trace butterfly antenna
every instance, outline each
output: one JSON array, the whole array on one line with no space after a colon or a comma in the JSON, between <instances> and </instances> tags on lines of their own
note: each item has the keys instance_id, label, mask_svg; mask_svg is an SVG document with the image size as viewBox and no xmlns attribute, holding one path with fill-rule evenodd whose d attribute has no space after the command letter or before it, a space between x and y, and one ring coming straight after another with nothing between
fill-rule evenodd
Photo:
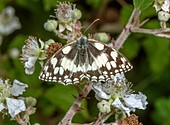
<instances>
[{"instance_id":1,"label":"butterfly antenna","mask_svg":"<svg viewBox=\"0 0 170 125\"><path fill-rule=\"evenodd\" d=\"M95 20L88 26L84 32L84 33L96 22L100 20L101 19L97 19Z\"/></svg>"}]
</instances>

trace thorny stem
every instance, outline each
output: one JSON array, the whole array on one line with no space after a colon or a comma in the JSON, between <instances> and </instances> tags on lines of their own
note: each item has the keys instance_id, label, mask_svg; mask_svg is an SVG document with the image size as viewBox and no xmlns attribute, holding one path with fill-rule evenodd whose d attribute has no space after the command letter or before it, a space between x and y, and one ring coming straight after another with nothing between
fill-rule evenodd
<instances>
[{"instance_id":1,"label":"thorny stem","mask_svg":"<svg viewBox=\"0 0 170 125\"><path fill-rule=\"evenodd\" d=\"M122 46L125 41L129 36L132 33L139 33L150 34L160 37L170 38L170 28L164 28L156 29L150 30L152 29L144 29L139 27L142 26L147 20L142 23L139 22L140 10L134 9L129 20L127 24L117 39L114 44L114 48L117 50L119 50Z\"/></svg>"},{"instance_id":2,"label":"thorny stem","mask_svg":"<svg viewBox=\"0 0 170 125\"><path fill-rule=\"evenodd\" d=\"M134 9L132 13L130 18L129 19L128 23L127 24L119 36L114 44L114 48L117 50L119 50L122 46L125 41L131 33L131 30L129 30L133 27L137 27L136 26L140 25L139 22L140 10Z\"/></svg>"},{"instance_id":3,"label":"thorny stem","mask_svg":"<svg viewBox=\"0 0 170 125\"><path fill-rule=\"evenodd\" d=\"M99 112L99 116L98 119L92 124L95 125L104 124L104 122L114 113L112 111L106 114L100 113ZM115 124L116 124L116 123L115 122Z\"/></svg>"},{"instance_id":4,"label":"thorny stem","mask_svg":"<svg viewBox=\"0 0 170 125\"><path fill-rule=\"evenodd\" d=\"M72 122L72 119L75 114L80 108L82 100L86 97L87 97L87 96L92 89L92 87L90 83L87 83L83 89L82 91L82 95L80 95L78 96L73 104L68 111L65 116L58 125L72 125L71 120Z\"/></svg>"},{"instance_id":5,"label":"thorny stem","mask_svg":"<svg viewBox=\"0 0 170 125\"><path fill-rule=\"evenodd\" d=\"M162 29L163 28L159 29L152 29L154 30L149 29L137 28L131 28L131 32L139 33L150 34L161 37L170 38L170 28Z\"/></svg>"}]
</instances>

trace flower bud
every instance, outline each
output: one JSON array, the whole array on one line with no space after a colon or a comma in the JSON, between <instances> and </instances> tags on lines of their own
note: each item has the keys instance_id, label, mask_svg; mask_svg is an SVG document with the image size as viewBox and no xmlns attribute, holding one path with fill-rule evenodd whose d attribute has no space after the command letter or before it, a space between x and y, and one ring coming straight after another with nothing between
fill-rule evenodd
<instances>
[{"instance_id":1,"label":"flower bud","mask_svg":"<svg viewBox=\"0 0 170 125\"><path fill-rule=\"evenodd\" d=\"M170 14L167 12L163 11L159 11L158 14L158 18L160 21L167 22L169 20L170 16Z\"/></svg>"},{"instance_id":2,"label":"flower bud","mask_svg":"<svg viewBox=\"0 0 170 125\"><path fill-rule=\"evenodd\" d=\"M26 97L25 99L25 103L27 107L32 107L36 105L37 101L35 98L31 97Z\"/></svg>"},{"instance_id":3,"label":"flower bud","mask_svg":"<svg viewBox=\"0 0 170 125\"><path fill-rule=\"evenodd\" d=\"M77 20L81 18L82 16L82 14L80 10L76 9L74 9L72 13L72 18L75 20Z\"/></svg>"},{"instance_id":4,"label":"flower bud","mask_svg":"<svg viewBox=\"0 0 170 125\"><path fill-rule=\"evenodd\" d=\"M111 110L111 106L110 108L111 103L106 101L107 100L103 100L97 104L97 106L100 112L105 113L109 113Z\"/></svg>"},{"instance_id":5,"label":"flower bud","mask_svg":"<svg viewBox=\"0 0 170 125\"><path fill-rule=\"evenodd\" d=\"M105 33L97 33L94 35L94 39L98 40L104 43L108 43L108 42L110 39L109 35Z\"/></svg>"},{"instance_id":6,"label":"flower bud","mask_svg":"<svg viewBox=\"0 0 170 125\"><path fill-rule=\"evenodd\" d=\"M48 31L52 31L56 30L58 24L57 21L53 20L49 20L44 24L44 28Z\"/></svg>"}]
</instances>

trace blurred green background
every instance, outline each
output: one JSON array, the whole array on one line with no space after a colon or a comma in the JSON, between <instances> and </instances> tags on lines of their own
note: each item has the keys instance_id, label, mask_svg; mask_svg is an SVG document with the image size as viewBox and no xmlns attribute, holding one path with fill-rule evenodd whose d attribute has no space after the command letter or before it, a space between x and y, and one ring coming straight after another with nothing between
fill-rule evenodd
<instances>
[{"instance_id":1,"label":"blurred green background","mask_svg":"<svg viewBox=\"0 0 170 125\"><path fill-rule=\"evenodd\" d=\"M42 125L55 125L65 114L74 101L76 99L71 95L78 95L73 87L74 86L65 86L58 84L44 82L39 80L38 77L40 70L40 65L36 64L36 69L33 75L26 75L23 66L18 58L11 58L10 53L11 49L16 48L21 52L22 46L26 43L24 42L31 34L45 41L51 38L58 42L57 38L53 33L46 31L43 27L44 23L50 18L50 15L54 15L53 11L56 6L57 2L56 0L0 0L0 11L2 11L5 7L10 6L14 7L16 15L19 17L22 27L22 28L3 38L2 44L0 47L0 77L8 78L12 81L16 79L29 85L29 86L23 96L31 96L36 98L38 102L37 105L37 110L35 114L31 116L31 123L39 123ZM148 98L147 100L149 103L146 110L138 110L134 113L139 116L139 120L145 125L170 125L170 52L170 39L156 37L151 35L135 33L128 38L123 46L120 50L132 63L135 68L126 74L128 80L133 83L133 90L138 93L139 91L145 94ZM133 4L131 0L71 0L69 1L75 3L77 8L81 10L83 15L81 20L84 25L88 25L96 19L101 19L89 28L88 33L103 32L109 33L115 40L117 38L124 26L126 24L133 9ZM87 96L91 98L83 101L82 107L82 111L77 113L74 118L74 122L84 123L93 121L97 117L98 111L97 106L96 108L97 101L94 96L93 91ZM151 19L142 27L146 28L155 29L160 27L154 8L151 5L150 7L142 11L140 20ZM10 117L6 115L3 120L1 114L0 121L0 125L11 125L18 124L14 121L10 121Z\"/></svg>"}]
</instances>

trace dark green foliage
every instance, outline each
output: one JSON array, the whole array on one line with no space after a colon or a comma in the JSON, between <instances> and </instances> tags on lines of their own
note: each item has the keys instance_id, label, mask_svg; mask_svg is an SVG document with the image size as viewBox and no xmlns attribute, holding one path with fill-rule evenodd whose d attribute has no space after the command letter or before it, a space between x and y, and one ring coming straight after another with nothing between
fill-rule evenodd
<instances>
[{"instance_id":1,"label":"dark green foliage","mask_svg":"<svg viewBox=\"0 0 170 125\"><path fill-rule=\"evenodd\" d=\"M78 95L74 87L70 85L66 86L56 83L49 84L39 80L38 77L41 68L39 64L36 64L36 69L33 75L30 76L25 74L24 67L20 62L19 58L13 59L9 56L9 53L12 48L17 48L21 51L27 37L33 35L38 37L45 41L52 37L56 41L61 41L55 37L55 34L47 32L43 27L43 23L53 14L53 10L57 4L57 0L0 0L0 10L2 10L5 6L10 5L16 9L16 15L19 17L23 27L12 34L4 37L4 39L0 49L0 77L8 78L12 80L17 79L29 85L24 95L35 97L37 100L37 113L31 117L33 122L38 122L42 125L47 125L52 118L58 121L62 118L75 100L72 95ZM139 34L135 33L130 35L123 46L120 51L131 61L135 68L131 72L127 73L127 79L134 84L134 90L143 92L148 98L149 105L147 109L139 113L139 117L144 125L152 124L163 125L170 125L170 99L164 97L168 97L170 94L170 39L162 38L146 34ZM132 0L135 8L142 10L141 20L150 19L143 27L150 29L159 28L159 22L157 19L156 14L152 7L153 0ZM81 8L83 18L82 22L88 22L89 24L98 17L97 13L102 6L102 0L90 0L82 1L70 0L77 4L77 8ZM90 94L90 99L84 100L82 106L82 111L77 114L74 119L75 122L83 123L95 119L94 114L97 114L96 107L94 108L96 101L94 98L94 94ZM119 19L116 23L121 20L121 24L125 25L129 18L133 9L132 2L131 5L117 8ZM98 32L97 28L109 22L102 21L91 26L92 30L87 32L95 31ZM0 119L4 125L10 125L17 124L9 119L7 116L4 120ZM118 35L117 33L113 33L110 35L116 39ZM47 118L45 123L43 118ZM89 11L89 6L91 7L91 11ZM107 10L107 7L103 8Z\"/></svg>"},{"instance_id":2,"label":"dark green foliage","mask_svg":"<svg viewBox=\"0 0 170 125\"><path fill-rule=\"evenodd\" d=\"M143 10L148 8L153 2L155 0L133 0L134 7L137 9Z\"/></svg>"}]
</instances>

